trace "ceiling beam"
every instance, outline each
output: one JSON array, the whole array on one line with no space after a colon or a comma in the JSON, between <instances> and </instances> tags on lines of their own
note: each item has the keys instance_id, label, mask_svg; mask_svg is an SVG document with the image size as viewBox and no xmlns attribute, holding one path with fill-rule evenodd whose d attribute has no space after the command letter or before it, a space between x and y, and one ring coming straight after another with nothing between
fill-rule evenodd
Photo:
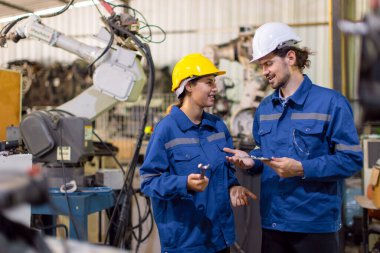
<instances>
[{"instance_id":1,"label":"ceiling beam","mask_svg":"<svg viewBox=\"0 0 380 253\"><path fill-rule=\"evenodd\" d=\"M33 13L33 10L28 9L14 4L4 1L0 0L0 5L3 5L10 8L18 10L24 12L29 13Z\"/></svg>"}]
</instances>

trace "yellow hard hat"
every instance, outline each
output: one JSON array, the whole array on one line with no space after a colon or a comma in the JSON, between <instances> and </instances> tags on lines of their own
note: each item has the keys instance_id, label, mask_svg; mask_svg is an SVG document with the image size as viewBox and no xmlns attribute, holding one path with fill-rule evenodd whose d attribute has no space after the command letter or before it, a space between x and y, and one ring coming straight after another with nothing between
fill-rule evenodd
<instances>
[{"instance_id":1,"label":"yellow hard hat","mask_svg":"<svg viewBox=\"0 0 380 253\"><path fill-rule=\"evenodd\" d=\"M221 71L207 58L201 54L197 53L193 53L195 54L190 54L184 57L179 61L178 61L173 70L172 77L172 92L174 92L180 85L182 81L188 78L197 77L214 74L215 75L221 75L226 73L225 71Z\"/></svg>"}]
</instances>

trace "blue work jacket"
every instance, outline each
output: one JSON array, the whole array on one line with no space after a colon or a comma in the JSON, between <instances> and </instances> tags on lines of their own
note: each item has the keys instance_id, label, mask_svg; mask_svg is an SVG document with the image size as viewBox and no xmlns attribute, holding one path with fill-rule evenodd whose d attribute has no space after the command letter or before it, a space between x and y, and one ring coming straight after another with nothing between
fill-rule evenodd
<instances>
[{"instance_id":1,"label":"blue work jacket","mask_svg":"<svg viewBox=\"0 0 380 253\"><path fill-rule=\"evenodd\" d=\"M261 196L260 200L261 210L262 227L266 229L293 232L315 233L336 232L341 228L342 189L344 178L352 176L362 168L362 153L357 131L354 125L352 110L346 98L339 93L333 90L314 85L305 74L301 85L283 106L280 99L278 90L263 100L255 113L253 131L254 137L257 147L249 153L256 156L271 157L289 157L301 162L304 170L304 177L280 178L274 170L257 160L251 173L261 173Z\"/></svg>"},{"instance_id":2,"label":"blue work jacket","mask_svg":"<svg viewBox=\"0 0 380 253\"><path fill-rule=\"evenodd\" d=\"M239 185L234 173L226 161L224 147L232 147L232 140L226 125L217 117L204 112L201 124L198 126L191 122L187 116L175 105L169 115L162 119L156 126L147 148L145 160L140 170L141 189L144 194L151 197L155 219L159 233L162 252L184 252L188 253L215 252L232 245L235 240L234 221L229 194L229 188L234 185ZM187 190L187 176L192 173L200 174L199 163L210 165L205 175L209 178L209 184L203 192L196 192Z\"/></svg>"}]
</instances>

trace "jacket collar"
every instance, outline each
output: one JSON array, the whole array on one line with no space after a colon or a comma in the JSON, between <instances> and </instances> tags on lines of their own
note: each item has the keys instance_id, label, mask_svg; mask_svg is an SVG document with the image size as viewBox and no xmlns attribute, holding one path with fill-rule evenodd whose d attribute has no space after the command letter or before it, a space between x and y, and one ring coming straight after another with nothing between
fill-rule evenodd
<instances>
[{"instance_id":1,"label":"jacket collar","mask_svg":"<svg viewBox=\"0 0 380 253\"><path fill-rule=\"evenodd\" d=\"M288 100L298 105L302 105L305 101L312 86L312 83L308 76L304 74L304 79L301 84L298 88L295 93L288 98ZM279 94L280 90L281 89L276 89L274 93L272 95L272 102L276 102L281 103Z\"/></svg>"},{"instance_id":2,"label":"jacket collar","mask_svg":"<svg viewBox=\"0 0 380 253\"><path fill-rule=\"evenodd\" d=\"M170 113L171 117L175 120L179 128L183 131L185 131L193 127L197 127L178 106L173 106ZM209 114L205 112L203 112L202 120L201 122L201 126L208 126L214 128L216 128L215 121L212 120L212 116Z\"/></svg>"}]
</instances>

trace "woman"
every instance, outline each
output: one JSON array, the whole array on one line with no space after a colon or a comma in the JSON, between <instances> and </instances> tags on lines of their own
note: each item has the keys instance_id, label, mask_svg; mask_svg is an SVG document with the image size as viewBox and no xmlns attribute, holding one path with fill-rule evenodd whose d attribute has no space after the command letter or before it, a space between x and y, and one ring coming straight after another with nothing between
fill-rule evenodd
<instances>
[{"instance_id":1,"label":"woman","mask_svg":"<svg viewBox=\"0 0 380 253\"><path fill-rule=\"evenodd\" d=\"M140 170L141 180L141 188L144 194L151 197L155 219L159 232L162 252L198 252L229 252L229 248L235 241L234 223L232 209L230 203L234 206L248 205L248 197L255 198L257 197L239 184L233 171L225 160L226 153L222 151L224 147L232 147L232 140L227 128L221 119L204 111L204 108L213 106L217 89L214 77L226 73L217 69L210 60L200 54L190 54L181 59L175 66L172 76L172 90L178 96L179 104L172 107L170 113L157 124L149 143L146 154L145 160ZM200 175L203 168L206 175Z\"/></svg>"}]
</instances>

